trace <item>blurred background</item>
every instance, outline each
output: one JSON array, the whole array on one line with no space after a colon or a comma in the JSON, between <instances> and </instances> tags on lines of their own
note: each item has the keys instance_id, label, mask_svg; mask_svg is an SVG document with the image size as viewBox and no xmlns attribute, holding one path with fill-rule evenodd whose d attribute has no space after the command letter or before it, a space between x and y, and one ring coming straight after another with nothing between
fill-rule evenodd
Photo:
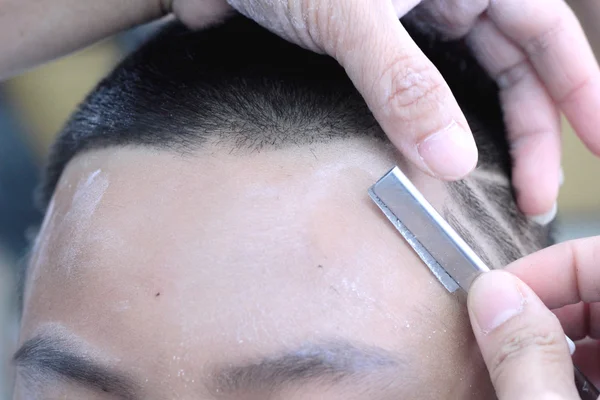
<instances>
[{"instance_id":1,"label":"blurred background","mask_svg":"<svg viewBox=\"0 0 600 400\"><path fill-rule=\"evenodd\" d=\"M12 378L9 361L15 346L18 328L18 303L15 291L19 274L20 266L27 251L29 239L40 221L41 216L33 201L33 194L45 156L56 134L72 111L85 95L125 54L133 49L156 28L156 24L151 24L123 34L66 58L56 61L0 84L0 400L9 399ZM564 151L563 166L566 180L559 199L559 216L557 239L562 240L600 234L600 159L594 158L583 146L565 121L564 126ZM572 5L578 13L597 54L600 55L600 25L596 22L598 16L584 11L584 0Z\"/></svg>"}]
</instances>

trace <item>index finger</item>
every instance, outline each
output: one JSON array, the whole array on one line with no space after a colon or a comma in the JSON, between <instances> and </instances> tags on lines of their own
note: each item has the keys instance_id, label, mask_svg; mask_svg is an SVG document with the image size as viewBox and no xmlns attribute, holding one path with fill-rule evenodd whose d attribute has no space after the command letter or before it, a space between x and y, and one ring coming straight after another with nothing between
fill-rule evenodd
<instances>
[{"instance_id":1,"label":"index finger","mask_svg":"<svg viewBox=\"0 0 600 400\"><path fill-rule=\"evenodd\" d=\"M600 83L600 70L584 33L575 15L563 0L504 0L492 2L488 10L488 15L503 33L521 46L555 102L564 113L583 142L596 154L600 156L600 136L596 128L600 123Z\"/></svg>"},{"instance_id":2,"label":"index finger","mask_svg":"<svg viewBox=\"0 0 600 400\"><path fill-rule=\"evenodd\" d=\"M506 268L509 272L513 273L530 286L546 305L550 309L558 308L570 304L578 303L582 301L588 303L600 302L600 236L575 240L558 244L529 255L514 262Z\"/></svg>"}]
</instances>

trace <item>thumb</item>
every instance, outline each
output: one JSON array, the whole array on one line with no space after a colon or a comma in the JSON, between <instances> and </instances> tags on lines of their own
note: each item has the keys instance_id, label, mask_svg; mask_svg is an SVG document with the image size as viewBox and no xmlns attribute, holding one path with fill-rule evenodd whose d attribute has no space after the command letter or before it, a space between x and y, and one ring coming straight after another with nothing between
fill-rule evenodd
<instances>
[{"instance_id":1,"label":"thumb","mask_svg":"<svg viewBox=\"0 0 600 400\"><path fill-rule=\"evenodd\" d=\"M337 6L345 11L343 20L337 19L338 29L329 29L336 34L324 41L335 43L335 47L323 43L324 49L338 60L364 98L379 123L392 142L398 147L405 156L425 172L443 179L459 179L469 173L477 164L477 149L467 122L449 88L440 73L421 51L399 21L393 3L385 0L376 1L344 0Z\"/></svg>"},{"instance_id":2,"label":"thumb","mask_svg":"<svg viewBox=\"0 0 600 400\"><path fill-rule=\"evenodd\" d=\"M469 313L474 333L486 364L499 400L542 399L579 399L574 382L574 372L565 335L558 320L530 288L512 274L504 271L492 271L481 276L474 282L470 290L468 299Z\"/></svg>"}]
</instances>

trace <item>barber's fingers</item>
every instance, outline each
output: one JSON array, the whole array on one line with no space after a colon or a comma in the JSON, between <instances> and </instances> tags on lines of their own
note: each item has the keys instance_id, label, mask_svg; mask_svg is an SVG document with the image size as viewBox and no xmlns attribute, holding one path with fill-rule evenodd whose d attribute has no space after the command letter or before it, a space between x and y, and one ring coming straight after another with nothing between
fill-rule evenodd
<instances>
[{"instance_id":1,"label":"barber's fingers","mask_svg":"<svg viewBox=\"0 0 600 400\"><path fill-rule=\"evenodd\" d=\"M549 308L553 309L568 336L575 340L590 337L600 340L600 236L561 243L537 252L516 261L506 268L524 281L533 289Z\"/></svg>"},{"instance_id":2,"label":"barber's fingers","mask_svg":"<svg viewBox=\"0 0 600 400\"><path fill-rule=\"evenodd\" d=\"M163 9L165 14L172 12L177 16L177 18L190 28L199 29L204 28L217 21L221 20L233 11L225 0L159 0Z\"/></svg>"},{"instance_id":3,"label":"barber's fingers","mask_svg":"<svg viewBox=\"0 0 600 400\"><path fill-rule=\"evenodd\" d=\"M525 213L531 216L538 216L538 222L548 223L555 215L543 215L555 211L554 205L558 196L561 146L560 135L561 126L557 107L524 51L502 33L493 21L484 16L477 21L467 38L475 54L493 78L498 82L513 160L513 182L519 207Z\"/></svg>"},{"instance_id":4,"label":"barber's fingers","mask_svg":"<svg viewBox=\"0 0 600 400\"><path fill-rule=\"evenodd\" d=\"M580 302L576 304L570 304L557 309L553 309L554 314L556 315L561 323L566 334L573 340L580 340L587 337L595 339L600 339L600 303L588 303ZM600 367L600 363L597 365Z\"/></svg>"},{"instance_id":5,"label":"barber's fingers","mask_svg":"<svg viewBox=\"0 0 600 400\"><path fill-rule=\"evenodd\" d=\"M576 304L572 304L556 309L552 309L553 313L557 316L567 336L573 340L579 340L588 336L590 322L589 317L589 305L582 302Z\"/></svg>"},{"instance_id":6,"label":"barber's fingers","mask_svg":"<svg viewBox=\"0 0 600 400\"><path fill-rule=\"evenodd\" d=\"M339 61L363 96L374 115L392 142L416 165L426 172L443 179L457 179L465 176L475 167L477 160L477 149L467 122L451 91L440 73L421 51L398 20L394 5L388 1L340 0L336 17L337 25L335 37L329 37L325 44L325 50Z\"/></svg>"},{"instance_id":7,"label":"barber's fingers","mask_svg":"<svg viewBox=\"0 0 600 400\"><path fill-rule=\"evenodd\" d=\"M535 106L542 103L538 90L529 95L525 87L532 85L530 67L531 66L558 108L564 113L579 136L592 152L600 155L600 133L597 128L600 124L600 70L578 21L564 0L505 0L491 2L486 14L504 35L521 48L526 59L514 62L507 60L497 66L502 73L504 89L520 93L505 99L504 106L518 97L522 99L522 104L528 101L532 104L522 108L528 113L535 111ZM521 197L519 203L526 213L536 214L550 210L558 179L558 167L555 161L557 150L553 149L550 158L542 157L536 169L534 157L544 152L539 148L545 146L547 150L553 148L549 143L559 133L552 127L545 127L537 121L529 121L526 114L517 118L513 110L512 130L526 141L531 137L542 135L548 136L540 145L530 144L534 156L527 150L522 150L517 159L527 157L531 160L521 162L516 171L523 189L530 176L534 175L533 171L525 172L534 169L547 179L552 179L552 185L539 195L530 194L529 198ZM551 125L555 124L554 114L547 110ZM538 129L549 130L537 133Z\"/></svg>"},{"instance_id":8,"label":"barber's fingers","mask_svg":"<svg viewBox=\"0 0 600 400\"><path fill-rule=\"evenodd\" d=\"M428 25L444 35L446 38L451 39L463 37L470 31L480 16L489 7L489 0L428 0L421 3L415 11L418 19L428 23Z\"/></svg>"},{"instance_id":9,"label":"barber's fingers","mask_svg":"<svg viewBox=\"0 0 600 400\"><path fill-rule=\"evenodd\" d=\"M566 115L581 138L595 153L600 154L600 136L597 127L600 122L600 114L597 112L600 106L600 70L584 33L576 17L566 3L561 0L504 0L492 2L488 14L491 18L506 35L519 44L526 52L532 64L551 95Z\"/></svg>"},{"instance_id":10,"label":"barber's fingers","mask_svg":"<svg viewBox=\"0 0 600 400\"><path fill-rule=\"evenodd\" d=\"M579 399L574 382L574 373L567 342L558 320L530 288L512 274L504 271L492 271L481 276L474 282L470 290L468 299L469 313L473 330L488 370L499 400L516 400Z\"/></svg>"},{"instance_id":11,"label":"barber's fingers","mask_svg":"<svg viewBox=\"0 0 600 400\"><path fill-rule=\"evenodd\" d=\"M554 309L581 302L590 303L600 302L600 236L575 240L557 244L524 257L510 264L506 269L528 284L549 308Z\"/></svg>"}]
</instances>

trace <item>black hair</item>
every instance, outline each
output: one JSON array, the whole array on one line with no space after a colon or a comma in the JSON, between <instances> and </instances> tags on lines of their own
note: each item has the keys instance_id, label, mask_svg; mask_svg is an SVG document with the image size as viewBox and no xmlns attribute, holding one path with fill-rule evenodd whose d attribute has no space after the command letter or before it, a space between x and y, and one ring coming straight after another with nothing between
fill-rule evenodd
<instances>
[{"instance_id":1,"label":"black hair","mask_svg":"<svg viewBox=\"0 0 600 400\"><path fill-rule=\"evenodd\" d=\"M324 142L363 135L388 141L368 108L340 65L332 58L305 50L280 38L243 16L236 15L203 31L191 31L178 22L168 23L160 32L127 58L95 88L70 119L53 147L41 191L41 205L45 208L67 163L75 156L85 151L112 146L144 146L187 153L210 140L253 151ZM470 124L480 152L479 167L510 178L511 161L496 84L478 64L463 41L447 41L404 20L411 35L425 54L438 68L450 86ZM533 226L518 211L509 186L492 199L514 229L506 233L507 240L521 235L531 244L527 250L534 250L549 243L548 230ZM465 183L455 185L454 189L472 217L481 219L482 213ZM507 256L507 262L517 257L522 251Z\"/></svg>"}]
</instances>

